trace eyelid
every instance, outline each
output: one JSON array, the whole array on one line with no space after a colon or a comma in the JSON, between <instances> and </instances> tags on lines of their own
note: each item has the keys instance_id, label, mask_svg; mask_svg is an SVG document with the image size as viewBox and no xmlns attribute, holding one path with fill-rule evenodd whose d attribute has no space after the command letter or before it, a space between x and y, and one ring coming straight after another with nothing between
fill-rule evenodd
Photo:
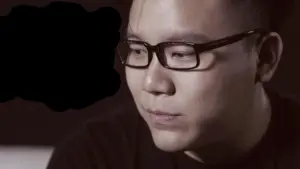
<instances>
[{"instance_id":1,"label":"eyelid","mask_svg":"<svg viewBox=\"0 0 300 169\"><path fill-rule=\"evenodd\" d=\"M125 40L134 41L142 41L140 39L131 37L125 37Z\"/></svg>"},{"instance_id":2,"label":"eyelid","mask_svg":"<svg viewBox=\"0 0 300 169\"><path fill-rule=\"evenodd\" d=\"M129 47L132 48L138 48L140 50L145 50L146 48L146 47L140 44L131 44L133 45Z\"/></svg>"}]
</instances>

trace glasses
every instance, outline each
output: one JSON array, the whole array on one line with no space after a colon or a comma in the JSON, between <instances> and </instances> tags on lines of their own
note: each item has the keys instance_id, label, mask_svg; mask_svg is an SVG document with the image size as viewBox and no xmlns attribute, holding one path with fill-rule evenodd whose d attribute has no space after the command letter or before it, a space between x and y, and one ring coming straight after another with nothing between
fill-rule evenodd
<instances>
[{"instance_id":1,"label":"glasses","mask_svg":"<svg viewBox=\"0 0 300 169\"><path fill-rule=\"evenodd\" d=\"M150 64L152 60L153 56L153 52L155 52L161 65L167 69L178 70L189 70L197 68L201 70L206 69L214 62L215 58L213 54L205 53L205 52L228 45L235 43L241 40L254 34L260 34L261 38L268 32L263 29L257 29L248 31L216 40L206 43L200 44L184 42L162 42L158 44L153 46L145 42L133 40L125 40L120 42L117 47L118 51L122 64L132 68L142 69L147 68Z\"/></svg>"}]
</instances>

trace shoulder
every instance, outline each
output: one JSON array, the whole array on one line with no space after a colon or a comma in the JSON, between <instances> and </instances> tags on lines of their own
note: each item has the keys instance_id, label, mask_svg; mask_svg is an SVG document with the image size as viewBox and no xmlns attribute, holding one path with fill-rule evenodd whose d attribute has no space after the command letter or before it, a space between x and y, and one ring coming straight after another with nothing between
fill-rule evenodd
<instances>
[{"instance_id":1,"label":"shoulder","mask_svg":"<svg viewBox=\"0 0 300 169\"><path fill-rule=\"evenodd\" d=\"M100 118L90 120L85 123L84 126L86 134L93 140L98 143L104 140L110 145L115 147L119 145L120 146L124 146L125 142L127 146L131 146L127 148L133 148L133 144L137 136L140 120L141 120L138 113L135 109L130 109L126 108L128 109L123 109L118 112L118 113L114 115L104 119Z\"/></svg>"},{"instance_id":2,"label":"shoulder","mask_svg":"<svg viewBox=\"0 0 300 169\"><path fill-rule=\"evenodd\" d=\"M271 101L274 106L272 107L276 113L276 133L277 137L275 139L277 146L277 157L278 162L277 164L279 169L284 168L288 168L293 169L300 168L300 103L299 99L293 94L277 90L276 93L272 92L271 96L273 100Z\"/></svg>"},{"instance_id":3,"label":"shoulder","mask_svg":"<svg viewBox=\"0 0 300 169\"><path fill-rule=\"evenodd\" d=\"M134 156L135 142L137 135L137 131L139 118L138 113L133 110L125 109L121 109L123 110L109 117L104 118L98 118L87 121L71 134L60 144L56 147L48 165L48 169L58 169L62 168L66 169L73 168L72 166L76 166L79 168L127 168L124 166L130 166Z\"/></svg>"},{"instance_id":4,"label":"shoulder","mask_svg":"<svg viewBox=\"0 0 300 169\"><path fill-rule=\"evenodd\" d=\"M299 132L300 132L300 102L299 97L296 96L291 93L280 91L275 92L271 94L272 100L272 105L273 112L276 112L276 122L278 126L278 130L279 130L287 136L293 136L296 138L295 136L299 136L297 135L293 135Z\"/></svg>"},{"instance_id":5,"label":"shoulder","mask_svg":"<svg viewBox=\"0 0 300 169\"><path fill-rule=\"evenodd\" d=\"M282 129L286 129L288 128L292 130L296 129L296 130L300 129L300 122L299 124L300 116L300 101L299 97L288 92L268 87L266 90L271 102L272 110L273 114L274 112L276 117L275 119L277 124L285 128L279 128Z\"/></svg>"}]
</instances>

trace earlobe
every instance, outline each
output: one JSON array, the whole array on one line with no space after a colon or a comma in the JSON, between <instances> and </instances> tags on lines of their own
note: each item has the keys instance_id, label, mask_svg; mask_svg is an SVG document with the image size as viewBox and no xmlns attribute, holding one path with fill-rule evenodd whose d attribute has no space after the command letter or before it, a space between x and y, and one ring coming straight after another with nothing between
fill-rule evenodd
<instances>
[{"instance_id":1,"label":"earlobe","mask_svg":"<svg viewBox=\"0 0 300 169\"><path fill-rule=\"evenodd\" d=\"M270 81L274 74L277 68L279 61L280 61L283 50L283 43L281 38L279 34L275 32L271 32L263 38L262 43L261 41L261 46L259 54L259 63L258 61L256 80L261 82L264 83Z\"/></svg>"}]
</instances>

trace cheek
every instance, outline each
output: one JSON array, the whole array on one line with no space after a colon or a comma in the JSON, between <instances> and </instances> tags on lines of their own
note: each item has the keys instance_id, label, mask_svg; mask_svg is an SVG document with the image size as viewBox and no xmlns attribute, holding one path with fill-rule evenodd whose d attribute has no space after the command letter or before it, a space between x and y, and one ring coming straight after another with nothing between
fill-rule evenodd
<instances>
[{"instance_id":1,"label":"cheek","mask_svg":"<svg viewBox=\"0 0 300 169\"><path fill-rule=\"evenodd\" d=\"M178 99L178 103L181 107L182 111L187 111L187 113L191 118L195 118L197 116L201 116L202 119L206 116L205 118L210 118L208 117L213 115L212 109L217 107L221 105L216 103L218 102L220 93L224 87L221 83L223 83L221 74L211 72L207 73L199 73L201 72L192 73L190 72L184 76L179 77L174 80L176 84L177 93L176 94Z\"/></svg>"},{"instance_id":2,"label":"cheek","mask_svg":"<svg viewBox=\"0 0 300 169\"><path fill-rule=\"evenodd\" d=\"M251 85L250 77L247 72L233 73L238 71L229 70L225 69L213 70L209 72L194 72L196 73L189 72L186 74L174 78L174 83L176 83L176 100L177 98L176 104L179 109L186 114L185 124L187 129L186 131L187 135L198 137L213 138L225 137L227 132L229 134L232 127L237 125L232 123L233 119L243 119L241 113L247 102L245 98L250 98L251 92L249 81ZM237 107L236 105L241 105L241 107Z\"/></svg>"},{"instance_id":3,"label":"cheek","mask_svg":"<svg viewBox=\"0 0 300 169\"><path fill-rule=\"evenodd\" d=\"M248 96L251 91L251 87L253 86L252 75L251 71L250 71L245 68L239 68L231 69L228 67L221 67L220 65L219 69L212 70L207 72L189 72L178 76L174 78L174 80L176 87L178 103L183 111L187 111L191 118L197 119L198 118L205 120L206 119L214 118L221 115L224 111L230 111L229 109L235 108L236 103L242 102L243 98Z\"/></svg>"},{"instance_id":4,"label":"cheek","mask_svg":"<svg viewBox=\"0 0 300 169\"><path fill-rule=\"evenodd\" d=\"M138 70L129 68L125 68L126 81L129 89L132 94L135 100L136 96L137 98L138 93L140 93L142 89L143 79L143 71Z\"/></svg>"}]
</instances>

